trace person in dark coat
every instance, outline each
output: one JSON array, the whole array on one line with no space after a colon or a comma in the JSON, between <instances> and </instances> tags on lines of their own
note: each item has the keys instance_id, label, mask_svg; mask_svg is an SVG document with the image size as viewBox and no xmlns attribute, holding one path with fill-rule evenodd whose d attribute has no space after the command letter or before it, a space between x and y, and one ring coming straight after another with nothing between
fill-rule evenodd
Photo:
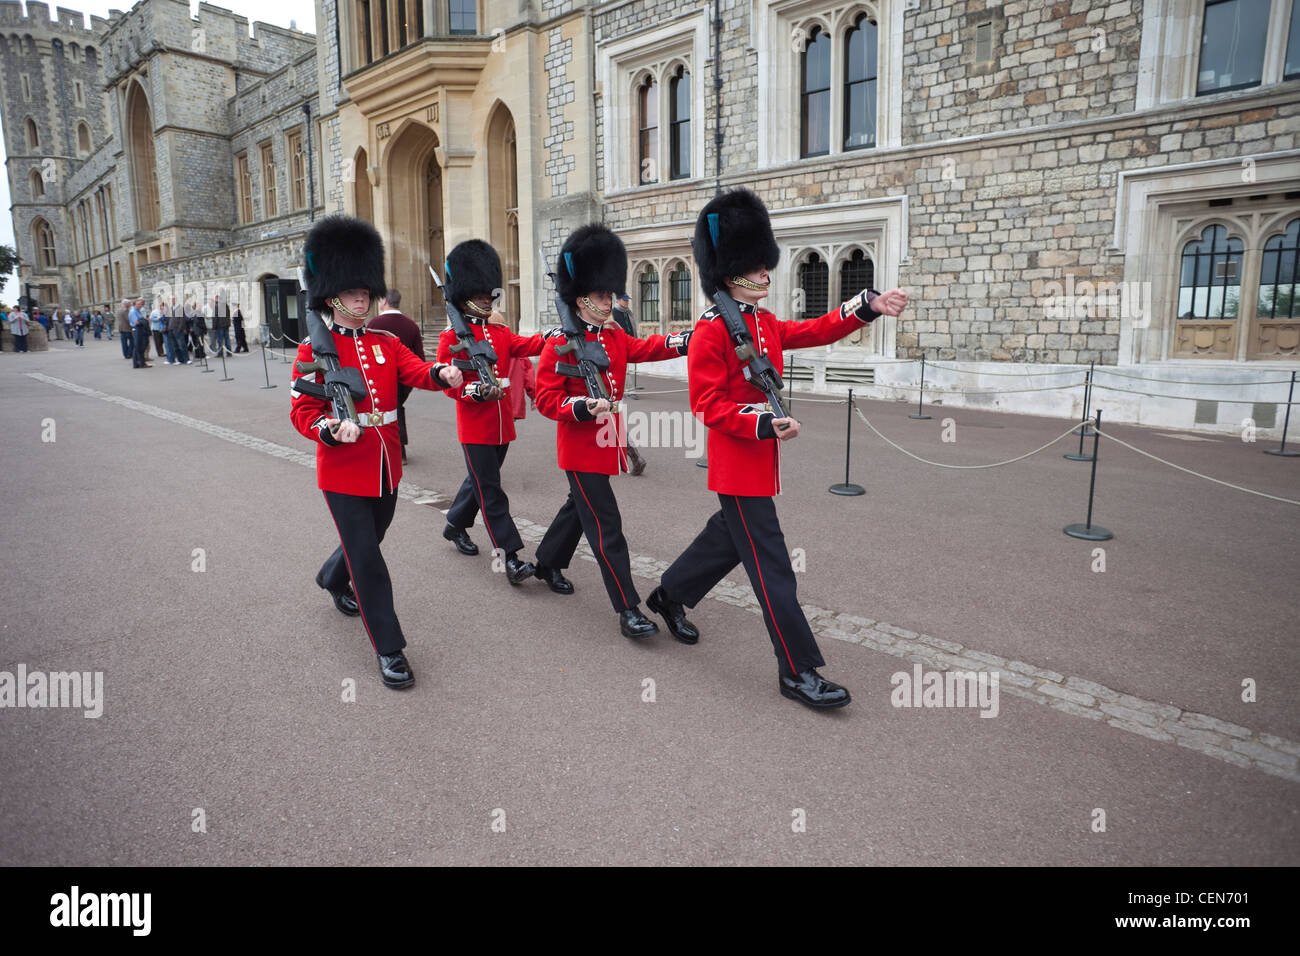
<instances>
[{"instance_id":1,"label":"person in dark coat","mask_svg":"<svg viewBox=\"0 0 1300 956\"><path fill-rule=\"evenodd\" d=\"M426 360L421 333L418 324L400 311L401 293L395 288L389 288L378 303L379 314L369 322L368 328L386 331L394 335L413 353L422 361ZM400 385L398 391L398 421L403 463L407 462L408 431L405 418L404 405L412 390L410 386Z\"/></svg>"}]
</instances>

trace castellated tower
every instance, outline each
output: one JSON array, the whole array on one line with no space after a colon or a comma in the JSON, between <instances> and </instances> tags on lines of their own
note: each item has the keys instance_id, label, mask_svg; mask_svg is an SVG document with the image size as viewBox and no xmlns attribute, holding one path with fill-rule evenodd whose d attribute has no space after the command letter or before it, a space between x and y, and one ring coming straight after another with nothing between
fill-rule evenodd
<instances>
[{"instance_id":1,"label":"castellated tower","mask_svg":"<svg viewBox=\"0 0 1300 956\"><path fill-rule=\"evenodd\" d=\"M68 206L72 177L112 134L103 91L103 38L111 23L96 16L88 29L82 13L59 7L57 21L51 20L46 3L29 2L26 16L17 2L0 2L0 127L3 131L17 251L21 261L20 282L31 285L33 296L45 306L71 301L75 287L73 263L86 252L72 234L76 224Z\"/></svg>"},{"instance_id":2,"label":"castellated tower","mask_svg":"<svg viewBox=\"0 0 1300 956\"><path fill-rule=\"evenodd\" d=\"M238 278L228 251L247 242L235 179L236 153L252 152L256 172L286 180L260 191L268 197L292 193L283 129L256 131L248 128L264 114L288 117L279 125L301 124L302 112L295 104L314 96L314 83L292 82L297 76L315 80L315 37L259 22L250 36L249 20L205 3L193 18L187 0L142 0L125 13L115 11L85 27L83 14L59 7L56 23L44 3L29 3L26 17L16 2L0 2L0 97L21 278L41 307L100 305L139 295L147 298L172 274L212 280L223 270ZM262 89L269 80L287 88L289 102L273 101ZM262 164L259 142L274 140ZM255 88L257 100L240 109L240 102ZM281 216L281 231L298 225ZM261 136L251 147L242 140Z\"/></svg>"}]
</instances>

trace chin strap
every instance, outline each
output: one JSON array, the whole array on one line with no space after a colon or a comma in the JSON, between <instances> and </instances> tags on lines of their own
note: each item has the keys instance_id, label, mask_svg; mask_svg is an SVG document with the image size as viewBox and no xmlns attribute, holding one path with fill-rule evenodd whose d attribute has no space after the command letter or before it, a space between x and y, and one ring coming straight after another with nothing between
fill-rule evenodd
<instances>
[{"instance_id":1,"label":"chin strap","mask_svg":"<svg viewBox=\"0 0 1300 956\"><path fill-rule=\"evenodd\" d=\"M490 316L492 308L484 309L471 300L467 300L464 304L464 310L476 316L481 318Z\"/></svg>"},{"instance_id":2,"label":"chin strap","mask_svg":"<svg viewBox=\"0 0 1300 956\"><path fill-rule=\"evenodd\" d=\"M602 309L596 306L586 295L579 297L578 302L585 308L591 312L606 319L612 315L612 308L606 309Z\"/></svg>"},{"instance_id":3,"label":"chin strap","mask_svg":"<svg viewBox=\"0 0 1300 956\"><path fill-rule=\"evenodd\" d=\"M339 298L336 295L328 300L332 309L352 318L364 318L368 313L368 307L365 311L358 313L353 311L344 306Z\"/></svg>"},{"instance_id":4,"label":"chin strap","mask_svg":"<svg viewBox=\"0 0 1300 956\"><path fill-rule=\"evenodd\" d=\"M770 284L758 284L742 276L732 276L727 280L739 287L752 291L765 291L769 288Z\"/></svg>"}]
</instances>

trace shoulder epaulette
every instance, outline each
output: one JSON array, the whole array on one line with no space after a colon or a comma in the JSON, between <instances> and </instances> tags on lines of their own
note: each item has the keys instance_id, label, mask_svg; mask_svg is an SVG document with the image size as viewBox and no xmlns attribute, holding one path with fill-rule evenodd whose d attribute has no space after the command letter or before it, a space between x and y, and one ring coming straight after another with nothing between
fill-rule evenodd
<instances>
[{"instance_id":1,"label":"shoulder epaulette","mask_svg":"<svg viewBox=\"0 0 1300 956\"><path fill-rule=\"evenodd\" d=\"M542 333L544 338L561 338L565 337L564 330L560 327L555 327L546 330Z\"/></svg>"}]
</instances>

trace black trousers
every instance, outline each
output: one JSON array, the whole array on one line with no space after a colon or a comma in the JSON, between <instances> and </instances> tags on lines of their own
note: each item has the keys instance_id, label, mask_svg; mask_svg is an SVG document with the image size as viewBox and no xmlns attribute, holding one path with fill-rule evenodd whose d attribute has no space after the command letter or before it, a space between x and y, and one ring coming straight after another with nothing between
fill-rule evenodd
<instances>
[{"instance_id":1,"label":"black trousers","mask_svg":"<svg viewBox=\"0 0 1300 956\"><path fill-rule=\"evenodd\" d=\"M343 590L350 580L356 595L362 621L374 649L380 654L392 654L404 649L406 643L395 612L390 574L379 547L394 515L397 496L395 491L376 497L361 496L325 491L324 496L337 528L341 544L322 566L317 582L331 591Z\"/></svg>"},{"instance_id":2,"label":"black trousers","mask_svg":"<svg viewBox=\"0 0 1300 956\"><path fill-rule=\"evenodd\" d=\"M414 390L410 386L398 385L398 405L397 412L398 416L399 434L400 444L404 449L408 443L408 434L406 422L404 406L406 401Z\"/></svg>"},{"instance_id":3,"label":"black trousers","mask_svg":"<svg viewBox=\"0 0 1300 956\"><path fill-rule=\"evenodd\" d=\"M133 367L145 367L150 337L148 327L142 328L138 326L133 333Z\"/></svg>"},{"instance_id":4,"label":"black trousers","mask_svg":"<svg viewBox=\"0 0 1300 956\"><path fill-rule=\"evenodd\" d=\"M506 445L462 444L468 473L447 514L447 522L456 529L467 529L472 526L481 509L493 550L498 549L508 556L522 549L523 543L511 516L508 498L501 487L500 468L510 447Z\"/></svg>"},{"instance_id":5,"label":"black trousers","mask_svg":"<svg viewBox=\"0 0 1300 956\"><path fill-rule=\"evenodd\" d=\"M615 611L631 610L641 602L632 580L628 547L622 530L621 517L608 475L566 471L570 487L569 496L551 523L536 553L537 561L550 568L563 569L568 567L580 538L584 533L597 561L608 594Z\"/></svg>"},{"instance_id":6,"label":"black trousers","mask_svg":"<svg viewBox=\"0 0 1300 956\"><path fill-rule=\"evenodd\" d=\"M796 672L825 664L798 600L795 576L772 498L719 495L721 509L710 518L698 536L663 575L661 584L669 599L692 608L739 563L743 564L758 602L781 669Z\"/></svg>"}]
</instances>

